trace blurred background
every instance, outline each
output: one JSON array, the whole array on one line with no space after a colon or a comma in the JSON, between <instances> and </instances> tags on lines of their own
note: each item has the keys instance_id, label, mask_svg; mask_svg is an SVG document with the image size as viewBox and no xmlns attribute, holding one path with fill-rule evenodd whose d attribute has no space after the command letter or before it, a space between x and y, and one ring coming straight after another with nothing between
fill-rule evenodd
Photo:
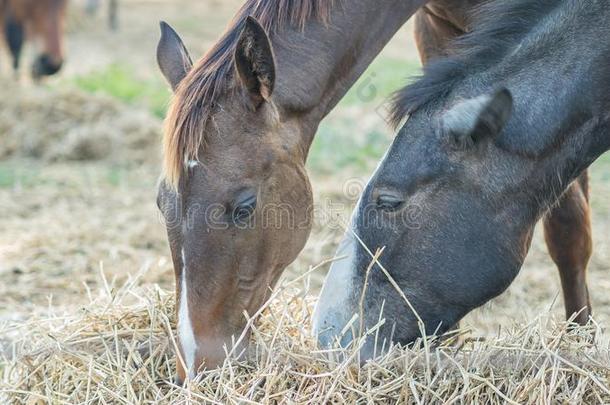
<instances>
[{"instance_id":1,"label":"blurred background","mask_svg":"<svg viewBox=\"0 0 610 405\"><path fill-rule=\"evenodd\" d=\"M36 84L28 76L28 68L35 56L35 44L27 44L23 58L23 69L18 80L14 79L6 49L0 50L0 321L26 319L34 313L76 311L103 285L103 276L121 282L138 273L144 283L157 283L166 289L174 289L173 272L164 228L155 205L156 187L160 171L160 151L162 122L171 94L156 66L155 51L161 19L168 21L182 36L193 57L200 57L216 40L243 1L236 0L119 0L114 30L109 27L108 0L100 0L96 13L87 12L87 0L70 1L66 21L65 62L59 74ZM420 66L409 22L396 36L320 128L307 162L316 201L316 223L306 248L284 275L291 279L333 255L359 191L392 140L393 133L385 121L386 97L419 72ZM517 280L504 295L469 316L465 323L481 334L497 331L502 325L519 322L549 311L564 317L559 278L538 230L527 261ZM591 167L594 238L594 254L590 264L589 279L594 315L603 325L610 321L610 159L608 153ZM318 293L328 266L322 266L311 275L310 293Z\"/></svg>"}]
</instances>

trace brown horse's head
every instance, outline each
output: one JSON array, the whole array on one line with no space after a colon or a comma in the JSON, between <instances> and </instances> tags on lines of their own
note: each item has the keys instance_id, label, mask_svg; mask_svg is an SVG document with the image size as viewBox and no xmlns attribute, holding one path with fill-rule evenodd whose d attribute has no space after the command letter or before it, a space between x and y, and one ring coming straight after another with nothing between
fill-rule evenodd
<instances>
[{"instance_id":1,"label":"brown horse's head","mask_svg":"<svg viewBox=\"0 0 610 405\"><path fill-rule=\"evenodd\" d=\"M8 0L3 6L3 20L6 39L13 57L13 65L16 70L19 66L19 61L24 40L26 35L41 43L41 50L32 67L32 74L35 79L55 74L59 71L64 61L63 50L63 42L64 20L67 0Z\"/></svg>"},{"instance_id":2,"label":"brown horse's head","mask_svg":"<svg viewBox=\"0 0 610 405\"><path fill-rule=\"evenodd\" d=\"M161 24L162 34L157 55L160 68L174 90L175 96L167 118L164 145L165 178L160 187L158 204L166 222L176 275L178 310L178 331L183 364L179 361L178 372L180 380L193 373L201 366L213 367L222 362L233 337L238 337L246 323L245 313L252 315L261 307L283 269L293 261L304 245L310 231L312 196L304 165L311 135L315 128L303 123L297 114L282 107L274 90L276 65L270 41L264 29L249 16L227 34L216 47L194 66L180 38L166 23Z\"/></svg>"}]
</instances>

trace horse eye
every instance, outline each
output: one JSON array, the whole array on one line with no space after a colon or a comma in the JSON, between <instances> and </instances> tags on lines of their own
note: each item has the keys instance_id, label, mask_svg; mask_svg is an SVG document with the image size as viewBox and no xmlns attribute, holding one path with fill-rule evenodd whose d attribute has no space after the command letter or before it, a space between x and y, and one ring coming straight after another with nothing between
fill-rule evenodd
<instances>
[{"instance_id":1,"label":"horse eye","mask_svg":"<svg viewBox=\"0 0 610 405\"><path fill-rule=\"evenodd\" d=\"M235 222L242 220L242 221L246 219L251 216L254 211L256 207L257 199L255 194L244 199L237 203L233 212L233 218Z\"/></svg>"},{"instance_id":2,"label":"horse eye","mask_svg":"<svg viewBox=\"0 0 610 405\"><path fill-rule=\"evenodd\" d=\"M393 211L399 208L404 202L404 200L394 195L380 195L377 199L376 204L377 208L384 211Z\"/></svg>"}]
</instances>

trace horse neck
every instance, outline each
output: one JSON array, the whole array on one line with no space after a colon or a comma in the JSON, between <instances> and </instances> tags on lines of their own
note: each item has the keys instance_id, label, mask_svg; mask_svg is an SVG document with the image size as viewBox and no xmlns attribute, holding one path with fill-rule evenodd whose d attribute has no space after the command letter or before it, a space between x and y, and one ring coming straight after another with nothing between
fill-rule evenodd
<instances>
[{"instance_id":1,"label":"horse neck","mask_svg":"<svg viewBox=\"0 0 610 405\"><path fill-rule=\"evenodd\" d=\"M333 8L328 25L312 19L306 23L304 30L289 28L279 30L271 36L277 63L277 78L275 96L278 105L286 111L297 111L304 120L310 122L314 129L321 120L340 100L397 31L406 21L426 0L358 0L356 1L336 1L337 5Z\"/></svg>"},{"instance_id":2,"label":"horse neck","mask_svg":"<svg viewBox=\"0 0 610 405\"><path fill-rule=\"evenodd\" d=\"M610 100L602 89L610 88L610 72L601 73L608 68L599 63L600 60L608 60L610 54L607 50L604 57L602 53L572 70L570 80L558 79L561 75L554 72L542 73L534 67L528 80L521 73L515 81L518 92L514 95L520 104L513 119L511 133L521 135L501 143L502 147L525 158L529 163L517 170L527 170L527 182L524 191L532 212L539 218L563 194L574 180L603 154L610 149ZM567 55L559 55L543 61L545 66L575 66L576 61L570 61ZM574 58L586 59L578 50L586 46L581 44L573 49Z\"/></svg>"},{"instance_id":3,"label":"horse neck","mask_svg":"<svg viewBox=\"0 0 610 405\"><path fill-rule=\"evenodd\" d=\"M559 3L545 18L539 18L532 28L500 54L487 51L467 55L472 66L459 73L466 76L452 91L454 99L477 96L492 91L499 86L506 86L513 94L516 104L507 128L495 143L516 160L504 164L498 163L497 169L503 172L504 177L519 179L506 191L511 193L511 199L516 201L516 194L522 195L517 202L527 205L535 220L540 217L581 173L610 148L610 98L605 90L610 87L610 71L604 62L610 59L610 41L600 35L610 14L604 3L591 0L580 3ZM489 40L483 37L480 41Z\"/></svg>"},{"instance_id":4,"label":"horse neck","mask_svg":"<svg viewBox=\"0 0 610 405\"><path fill-rule=\"evenodd\" d=\"M528 182L527 197L531 206L538 217L542 216L558 199L579 176L604 153L610 150L610 113L605 112L600 114L594 113L584 113L582 119L573 121L570 129L556 139L556 143L548 153L541 156L536 164L532 166L532 175ZM605 110L610 112L610 105L606 104ZM610 86L610 81L604 85Z\"/></svg>"}]
</instances>

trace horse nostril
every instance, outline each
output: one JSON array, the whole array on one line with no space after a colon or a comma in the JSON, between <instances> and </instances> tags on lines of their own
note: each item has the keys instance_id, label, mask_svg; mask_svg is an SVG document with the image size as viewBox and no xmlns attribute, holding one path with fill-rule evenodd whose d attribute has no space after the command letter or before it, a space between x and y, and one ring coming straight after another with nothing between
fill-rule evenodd
<instances>
[{"instance_id":1,"label":"horse nostril","mask_svg":"<svg viewBox=\"0 0 610 405\"><path fill-rule=\"evenodd\" d=\"M63 61L55 62L47 55L40 55L33 64L32 69L32 75L36 80L44 76L48 76L52 75L56 73L61 69Z\"/></svg>"}]
</instances>

